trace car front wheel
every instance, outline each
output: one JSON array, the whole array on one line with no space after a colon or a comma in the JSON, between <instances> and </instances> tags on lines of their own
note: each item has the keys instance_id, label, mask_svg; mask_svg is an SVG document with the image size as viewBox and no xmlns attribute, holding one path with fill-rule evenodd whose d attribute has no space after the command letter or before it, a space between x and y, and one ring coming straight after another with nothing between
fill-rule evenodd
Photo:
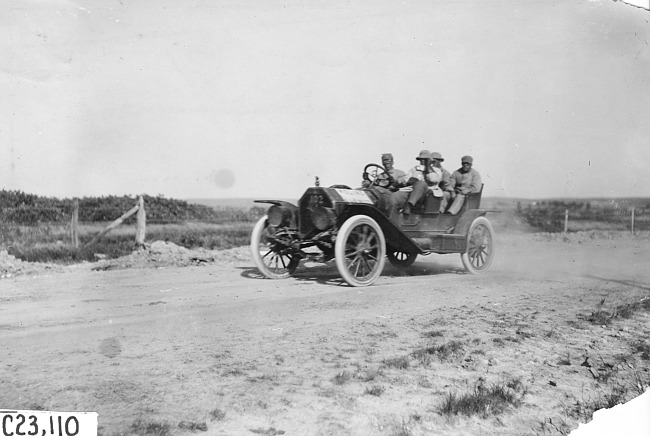
<instances>
[{"instance_id":1,"label":"car front wheel","mask_svg":"<svg viewBox=\"0 0 650 436\"><path fill-rule=\"evenodd\" d=\"M356 215L345 221L338 232L335 244L335 260L339 273L348 284L355 287L370 286L382 272L386 258L386 246L384 234L376 221L366 215Z\"/></svg>"},{"instance_id":2,"label":"car front wheel","mask_svg":"<svg viewBox=\"0 0 650 436\"><path fill-rule=\"evenodd\" d=\"M257 222L252 231L250 247L253 260L257 268L265 277L273 279L279 279L288 278L295 271L301 259L288 247L280 242L276 237L274 229L268 225L266 215Z\"/></svg>"}]
</instances>

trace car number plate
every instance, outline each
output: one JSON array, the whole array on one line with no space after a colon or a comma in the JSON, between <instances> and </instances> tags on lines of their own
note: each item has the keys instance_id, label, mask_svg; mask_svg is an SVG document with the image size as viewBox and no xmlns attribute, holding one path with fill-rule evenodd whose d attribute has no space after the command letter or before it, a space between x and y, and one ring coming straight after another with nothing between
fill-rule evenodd
<instances>
[{"instance_id":1,"label":"car number plate","mask_svg":"<svg viewBox=\"0 0 650 436\"><path fill-rule=\"evenodd\" d=\"M0 410L0 431L1 436L97 436L98 416L97 412L62 412L46 411L24 410Z\"/></svg>"},{"instance_id":2,"label":"car number plate","mask_svg":"<svg viewBox=\"0 0 650 436\"><path fill-rule=\"evenodd\" d=\"M345 202L360 203L373 204L373 202L366 192L362 191L354 190L340 189L336 189L336 191L341 197Z\"/></svg>"}]
</instances>

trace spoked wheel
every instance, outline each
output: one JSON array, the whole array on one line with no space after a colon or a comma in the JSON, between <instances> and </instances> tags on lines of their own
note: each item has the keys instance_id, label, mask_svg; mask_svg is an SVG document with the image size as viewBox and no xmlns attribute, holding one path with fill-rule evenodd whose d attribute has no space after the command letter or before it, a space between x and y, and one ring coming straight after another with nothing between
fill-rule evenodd
<instances>
[{"instance_id":1,"label":"spoked wheel","mask_svg":"<svg viewBox=\"0 0 650 436\"><path fill-rule=\"evenodd\" d=\"M350 218L339 229L335 244L335 260L339 273L349 285L357 287L367 286L373 283L383 270L386 257L386 247L384 234L376 221L366 215L358 215Z\"/></svg>"},{"instance_id":2,"label":"spoked wheel","mask_svg":"<svg viewBox=\"0 0 650 436\"><path fill-rule=\"evenodd\" d=\"M289 277L295 271L301 259L285 245L280 243L275 237L275 233L272 227L267 226L267 216L263 216L254 227L251 236L251 241L250 246L252 257L257 268L264 276L273 279L281 279Z\"/></svg>"},{"instance_id":3,"label":"spoked wheel","mask_svg":"<svg viewBox=\"0 0 650 436\"><path fill-rule=\"evenodd\" d=\"M466 270L472 274L479 274L488 270L492 264L495 252L494 237L494 232L491 223L484 217L478 217L472 223L469 229L467 237L467 247L466 252L461 254L461 259Z\"/></svg>"},{"instance_id":4,"label":"spoked wheel","mask_svg":"<svg viewBox=\"0 0 650 436\"><path fill-rule=\"evenodd\" d=\"M413 253L408 253L391 249L389 248L387 253L387 257L389 261L393 266L401 268L405 268L413 264L417 257L417 254Z\"/></svg>"}]
</instances>

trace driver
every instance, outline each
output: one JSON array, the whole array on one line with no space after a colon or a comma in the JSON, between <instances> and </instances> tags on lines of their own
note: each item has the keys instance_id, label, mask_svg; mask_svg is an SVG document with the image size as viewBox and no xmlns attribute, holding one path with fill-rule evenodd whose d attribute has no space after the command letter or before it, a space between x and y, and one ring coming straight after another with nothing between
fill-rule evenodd
<instances>
[{"instance_id":1,"label":"driver","mask_svg":"<svg viewBox=\"0 0 650 436\"><path fill-rule=\"evenodd\" d=\"M394 161L392 153L384 153L381 157L382 164L386 171L385 173L381 173L377 175L374 185L387 189L393 192L397 191L406 184L406 174L404 171L394 168ZM368 173L364 172L362 175L363 179L362 183L362 187L367 188L373 184L369 179Z\"/></svg>"},{"instance_id":2,"label":"driver","mask_svg":"<svg viewBox=\"0 0 650 436\"><path fill-rule=\"evenodd\" d=\"M388 153L384 153L381 157L382 164L386 172L382 172L379 174L374 173L375 177L371 182L368 172L363 173L362 189L369 189L377 196L377 207L381 210L393 220L397 219L396 215L397 209L393 199L392 195L402 187L406 185L406 175L404 171L394 168L394 160L392 154Z\"/></svg>"}]
</instances>

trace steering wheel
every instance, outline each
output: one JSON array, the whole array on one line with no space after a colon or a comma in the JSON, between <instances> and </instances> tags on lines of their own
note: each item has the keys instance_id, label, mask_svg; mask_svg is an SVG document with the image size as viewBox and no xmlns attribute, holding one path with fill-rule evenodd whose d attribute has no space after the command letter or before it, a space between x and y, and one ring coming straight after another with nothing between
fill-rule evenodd
<instances>
[{"instance_id":1,"label":"steering wheel","mask_svg":"<svg viewBox=\"0 0 650 436\"><path fill-rule=\"evenodd\" d=\"M388 188L394 181L392 177L388 172L385 167L377 164L372 163L365 166L364 170L364 174L367 174L368 180L371 182L369 187L378 186L384 188Z\"/></svg>"}]
</instances>

